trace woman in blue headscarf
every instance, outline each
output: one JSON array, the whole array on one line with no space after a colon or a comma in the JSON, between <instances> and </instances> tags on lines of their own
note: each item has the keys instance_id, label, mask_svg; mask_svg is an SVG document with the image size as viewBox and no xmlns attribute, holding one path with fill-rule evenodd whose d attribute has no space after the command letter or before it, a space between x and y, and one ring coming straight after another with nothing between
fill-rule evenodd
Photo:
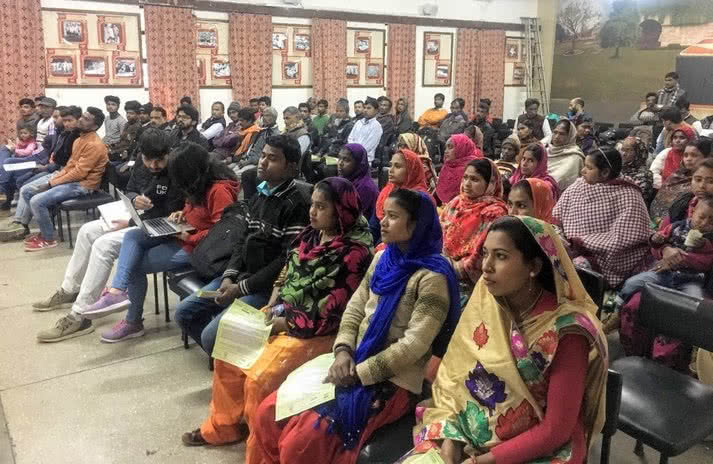
<instances>
[{"instance_id":1,"label":"woman in blue headscarf","mask_svg":"<svg viewBox=\"0 0 713 464\"><path fill-rule=\"evenodd\" d=\"M442 255L442 232L435 207L429 194L399 188L391 193L385 203L381 231L386 250L377 254L360 286L347 305L334 346L335 359L326 380L336 385L336 399L317 408L279 422L275 421L276 393L266 398L258 408L255 435L263 454L261 462L274 464L355 463L361 447L378 428L412 412L416 395L421 393L424 369L433 352L442 356L459 315L459 299L457 278L451 266Z\"/></svg>"}]
</instances>

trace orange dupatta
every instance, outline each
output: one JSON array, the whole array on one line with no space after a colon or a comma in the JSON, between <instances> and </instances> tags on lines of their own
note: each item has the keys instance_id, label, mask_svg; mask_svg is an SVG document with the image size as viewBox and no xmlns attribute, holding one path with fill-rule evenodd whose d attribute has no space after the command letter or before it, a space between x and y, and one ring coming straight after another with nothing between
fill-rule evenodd
<instances>
[{"instance_id":1,"label":"orange dupatta","mask_svg":"<svg viewBox=\"0 0 713 464\"><path fill-rule=\"evenodd\" d=\"M236 158L240 157L247 152L252 142L254 135L261 131L260 127L254 124L246 129L240 131L239 133L242 138L241 142L235 153Z\"/></svg>"}]
</instances>

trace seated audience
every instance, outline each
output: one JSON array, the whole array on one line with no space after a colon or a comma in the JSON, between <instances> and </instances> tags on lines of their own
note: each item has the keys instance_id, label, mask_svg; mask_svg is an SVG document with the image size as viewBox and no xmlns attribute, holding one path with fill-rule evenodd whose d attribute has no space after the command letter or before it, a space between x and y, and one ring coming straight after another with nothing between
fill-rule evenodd
<instances>
[{"instance_id":1,"label":"seated audience","mask_svg":"<svg viewBox=\"0 0 713 464\"><path fill-rule=\"evenodd\" d=\"M352 130L347 139L348 143L357 143L363 146L367 153L370 164L374 162L376 149L381 139L383 131L381 125L376 118L378 107L377 100L369 96L364 103L364 109L362 114L362 118L357 120Z\"/></svg>"},{"instance_id":2,"label":"seated audience","mask_svg":"<svg viewBox=\"0 0 713 464\"><path fill-rule=\"evenodd\" d=\"M53 98L43 97L36 103L38 118L35 129L35 138L37 143L41 145L43 144L45 137L54 134L54 120L52 117L57 104Z\"/></svg>"},{"instance_id":3,"label":"seated audience","mask_svg":"<svg viewBox=\"0 0 713 464\"><path fill-rule=\"evenodd\" d=\"M317 113L312 119L312 126L317 129L318 135L321 137L324 133L328 123L330 116L328 112L328 101L322 98L317 104Z\"/></svg>"},{"instance_id":4,"label":"seated audience","mask_svg":"<svg viewBox=\"0 0 713 464\"><path fill-rule=\"evenodd\" d=\"M662 228L673 222L680 221L690 217L697 203L699 198L706 194L713 194L713 159L706 157L696 168L691 179L691 186L689 191L680 195L674 202L669 209L668 216L664 217L660 226Z\"/></svg>"},{"instance_id":5,"label":"seated audience","mask_svg":"<svg viewBox=\"0 0 713 464\"><path fill-rule=\"evenodd\" d=\"M257 135L261 129L255 122L255 115L251 109L247 108L243 108L238 111L237 118L237 125L239 129L238 136L239 143L237 144L232 160L239 164L242 159L247 156L249 149ZM249 165L246 162L243 167Z\"/></svg>"},{"instance_id":6,"label":"seated audience","mask_svg":"<svg viewBox=\"0 0 713 464\"><path fill-rule=\"evenodd\" d=\"M577 180L584 165L585 155L576 143L576 137L577 131L575 126L571 121L564 119L559 122L554 128L551 143L547 146L548 152L548 172L556 181L560 191L564 192L572 184ZM527 147L521 139L523 143L523 147Z\"/></svg>"},{"instance_id":7,"label":"seated audience","mask_svg":"<svg viewBox=\"0 0 713 464\"><path fill-rule=\"evenodd\" d=\"M297 108L299 109L300 115L303 120L305 125L311 134L313 128L313 124L311 110L309 104L305 103L300 103Z\"/></svg>"},{"instance_id":8,"label":"seated audience","mask_svg":"<svg viewBox=\"0 0 713 464\"><path fill-rule=\"evenodd\" d=\"M367 155L365 150L360 144L346 144L340 151L337 167L339 176L348 180L352 183L358 194L360 201L362 214L367 218L371 218L374 214L376 201L379 195L379 191L374 181L370 175L370 168Z\"/></svg>"},{"instance_id":9,"label":"seated audience","mask_svg":"<svg viewBox=\"0 0 713 464\"><path fill-rule=\"evenodd\" d=\"M534 135L535 133L536 126L534 122L528 119L518 122L516 127L517 131L517 135L520 145L520 151L519 155L521 156L526 148L533 143L538 143L540 139L539 139Z\"/></svg>"},{"instance_id":10,"label":"seated audience","mask_svg":"<svg viewBox=\"0 0 713 464\"><path fill-rule=\"evenodd\" d=\"M417 154L421 160L426 177L426 183L428 186L428 193L433 194L436 188L438 180L438 174L435 169L427 146L419 134L410 132L399 135L397 143L397 150L407 149Z\"/></svg>"},{"instance_id":11,"label":"seated audience","mask_svg":"<svg viewBox=\"0 0 713 464\"><path fill-rule=\"evenodd\" d=\"M172 186L182 192L185 198L184 209L172 213L168 218L177 223L185 223L192 228L172 237L151 237L138 227L126 232L121 245L115 274L109 289L94 303L87 307L82 316L88 319L97 319L129 307L127 316L101 335L101 340L108 343L115 343L144 335L143 306L147 289L147 274L178 270L190 266L190 255L193 250L221 217L223 210L237 199L237 184L234 174L224 165L210 161L208 151L200 145L188 142L174 150L168 168Z\"/></svg>"},{"instance_id":12,"label":"seated audience","mask_svg":"<svg viewBox=\"0 0 713 464\"><path fill-rule=\"evenodd\" d=\"M620 177L622 162L620 153L614 149L596 150L587 155L581 177L569 188L563 192L553 212L554 222L561 230L561 235L569 244L574 262L579 266L592 268L603 275L609 287L616 288L627 278L642 269L648 250L648 239L650 234L648 213L639 189L630 179Z\"/></svg>"},{"instance_id":13,"label":"seated audience","mask_svg":"<svg viewBox=\"0 0 713 464\"><path fill-rule=\"evenodd\" d=\"M19 191L25 206L17 209L13 220L0 234L4 238L14 239L29 235L29 224L33 216L40 226L40 233L30 238L24 245L26 251L39 251L57 246L57 242L54 238L55 231L50 210L66 200L85 195L99 188L108 159L107 149L102 140L97 136L96 131L103 125L104 115L100 108L88 107L79 120L78 127L81 134L73 144L71 157L64 168L59 171L46 174L24 185Z\"/></svg>"},{"instance_id":14,"label":"seated audience","mask_svg":"<svg viewBox=\"0 0 713 464\"><path fill-rule=\"evenodd\" d=\"M528 98L525 102L525 112L517 117L517 125L524 121L531 121L532 130L532 134L536 139L541 140L551 135L552 132L548 122L544 116L539 114L540 103L538 99L534 98Z\"/></svg>"},{"instance_id":15,"label":"seated audience","mask_svg":"<svg viewBox=\"0 0 713 464\"><path fill-rule=\"evenodd\" d=\"M494 162L486 158L481 158L469 162L462 178L459 195L445 205L440 215L441 225L443 229L444 255L449 258L459 278L460 286L461 303L465 304L481 274L481 266L478 245L484 239L487 229L491 222L502 216L507 215L507 207L502 197L503 191L501 177Z\"/></svg>"},{"instance_id":16,"label":"seated audience","mask_svg":"<svg viewBox=\"0 0 713 464\"><path fill-rule=\"evenodd\" d=\"M395 114L394 118L395 122L396 134L399 135L411 131L413 127L413 120L409 113L409 109L408 100L405 98L399 98L397 101Z\"/></svg>"},{"instance_id":17,"label":"seated audience","mask_svg":"<svg viewBox=\"0 0 713 464\"><path fill-rule=\"evenodd\" d=\"M370 219L370 228L376 245L381 243L381 222L384 218L385 211L384 206L391 193L396 190L403 189L413 190L423 192L428 194L429 198L432 198L428 190L426 183L426 176L422 162L417 153L407 149L403 148L394 154L392 158L388 173L388 182L385 187L381 190L377 199L374 216Z\"/></svg>"},{"instance_id":18,"label":"seated audience","mask_svg":"<svg viewBox=\"0 0 713 464\"><path fill-rule=\"evenodd\" d=\"M364 103L362 100L358 100L354 102L354 113L355 115L353 119L354 121L355 122L362 118L363 116Z\"/></svg>"},{"instance_id":19,"label":"seated audience","mask_svg":"<svg viewBox=\"0 0 713 464\"><path fill-rule=\"evenodd\" d=\"M697 137L695 132L691 127L682 126L673 130L671 134L671 147L665 149L658 154L649 168L653 174L655 189L660 189L665 181L681 167L685 149L688 143L695 141Z\"/></svg>"},{"instance_id":20,"label":"seated audience","mask_svg":"<svg viewBox=\"0 0 713 464\"><path fill-rule=\"evenodd\" d=\"M209 142L196 128L199 121L199 114L197 109L189 104L184 103L177 109L176 116L176 127L171 134L171 148L175 148L186 142L192 142L208 150L209 146Z\"/></svg>"},{"instance_id":21,"label":"seated audience","mask_svg":"<svg viewBox=\"0 0 713 464\"><path fill-rule=\"evenodd\" d=\"M517 168L520 160L520 153L521 145L517 135L511 134L502 142L500 159L495 162L498 169L504 180L509 179Z\"/></svg>"},{"instance_id":22,"label":"seated audience","mask_svg":"<svg viewBox=\"0 0 713 464\"><path fill-rule=\"evenodd\" d=\"M477 108L475 116L471 123L479 128L483 135L482 151L485 156L491 159L495 159L495 137L496 133L492 126L488 121L490 108L489 100L485 99L486 101L481 100Z\"/></svg>"},{"instance_id":23,"label":"seated audience","mask_svg":"<svg viewBox=\"0 0 713 464\"><path fill-rule=\"evenodd\" d=\"M693 116L690 112L690 103L687 96L684 95L676 100L675 106L680 110L682 119L683 121L692 127L694 127L699 120Z\"/></svg>"},{"instance_id":24,"label":"seated audience","mask_svg":"<svg viewBox=\"0 0 713 464\"><path fill-rule=\"evenodd\" d=\"M658 95L654 92L650 92L646 94L645 101L645 107L637 112L631 119L635 123L643 125L652 126L659 125L660 121L659 114L662 107L657 105Z\"/></svg>"},{"instance_id":25,"label":"seated audience","mask_svg":"<svg viewBox=\"0 0 713 464\"><path fill-rule=\"evenodd\" d=\"M382 427L410 413L414 395L421 394L426 362L430 357L434 340L446 340L459 315L457 282L451 266L441 254L442 238L435 207L427 194L401 189L391 193L385 205L386 215L382 222L383 236L387 246L386 251L377 254L354 296L350 300L344 313L334 345L335 358L326 380L336 386L336 399L316 408L279 422L275 421L276 393L269 395L257 409L254 433L256 441L256 462L297 464L320 462L340 464L354 463L364 443Z\"/></svg>"},{"instance_id":26,"label":"seated audience","mask_svg":"<svg viewBox=\"0 0 713 464\"><path fill-rule=\"evenodd\" d=\"M577 132L576 139L577 144L585 155L590 152L599 148L599 145L597 139L593 134L594 128L594 122L588 114L580 119L580 121L576 128Z\"/></svg>"},{"instance_id":27,"label":"seated audience","mask_svg":"<svg viewBox=\"0 0 713 464\"><path fill-rule=\"evenodd\" d=\"M514 216L530 216L550 224L553 222L552 214L556 201L553 196L550 184L538 178L528 178L519 181L513 185L507 200L508 208L508 214Z\"/></svg>"},{"instance_id":28,"label":"seated audience","mask_svg":"<svg viewBox=\"0 0 713 464\"><path fill-rule=\"evenodd\" d=\"M0 191L5 193L5 202L0 206L0 210L9 212L16 188L15 175L18 171L7 170L11 165L31 161L41 161L32 153L39 151L37 143L35 139L35 126L30 123L21 127L18 132L18 138L14 141L8 140L8 142L4 147L11 156L0 162ZM55 124L55 134L45 138L45 144L51 145L54 140L57 130ZM59 111L55 111L55 117L59 115Z\"/></svg>"},{"instance_id":29,"label":"seated audience","mask_svg":"<svg viewBox=\"0 0 713 464\"><path fill-rule=\"evenodd\" d=\"M38 145L35 139L35 126L32 124L28 124L20 127L16 141L9 141L5 146L10 152L12 156L23 159L29 157L37 149Z\"/></svg>"},{"instance_id":30,"label":"seated audience","mask_svg":"<svg viewBox=\"0 0 713 464\"><path fill-rule=\"evenodd\" d=\"M434 107L425 111L418 119L418 124L421 128L428 127L436 129L439 129L441 122L447 117L448 113L443 107L445 99L445 97L441 92L434 95Z\"/></svg>"},{"instance_id":31,"label":"seated audience","mask_svg":"<svg viewBox=\"0 0 713 464\"><path fill-rule=\"evenodd\" d=\"M584 111L585 101L580 97L578 97L573 99L569 102L567 118L575 125L575 127L580 125L584 120L588 120L593 121L592 116Z\"/></svg>"},{"instance_id":32,"label":"seated audience","mask_svg":"<svg viewBox=\"0 0 713 464\"><path fill-rule=\"evenodd\" d=\"M300 148L301 158L298 164L298 175L303 178L310 180L312 176L311 165L311 158L309 155L311 144L319 142L312 137L318 137L316 128L313 129L311 133L304 123L297 108L293 107L287 107L283 112L283 119L285 122L285 129L284 134L298 142ZM311 116L306 117L311 121Z\"/></svg>"},{"instance_id":33,"label":"seated audience","mask_svg":"<svg viewBox=\"0 0 713 464\"><path fill-rule=\"evenodd\" d=\"M166 110L162 107L158 106L154 106L151 111L151 125L164 131L170 132L169 126L169 122L167 120L167 114Z\"/></svg>"},{"instance_id":34,"label":"seated audience","mask_svg":"<svg viewBox=\"0 0 713 464\"><path fill-rule=\"evenodd\" d=\"M301 154L299 145L293 138L284 134L268 138L258 165L257 177L262 182L258 187L258 193L245 203L238 203L227 209L223 215L223 221L230 221L232 234L225 240L220 241L226 246L214 252L218 258L225 257L220 275L216 275L202 290L220 292L220 296L213 300L201 298L194 294L183 300L176 309L175 319L178 325L208 353L212 353L221 313L236 299L257 308L264 306L269 300L273 284L285 263L286 253L293 241L308 222L308 205L294 182Z\"/></svg>"},{"instance_id":35,"label":"seated audience","mask_svg":"<svg viewBox=\"0 0 713 464\"><path fill-rule=\"evenodd\" d=\"M450 109L451 111L448 115L442 122L439 131L439 140L445 144L452 135L463 133L468 122L468 116L463 110L466 102L461 98L457 98L452 101Z\"/></svg>"},{"instance_id":36,"label":"seated audience","mask_svg":"<svg viewBox=\"0 0 713 464\"><path fill-rule=\"evenodd\" d=\"M106 109L108 116L105 120L104 129L105 135L103 139L104 143L108 146L118 143L125 126L128 122L118 111L120 107L120 98L116 96L108 95L104 97Z\"/></svg>"},{"instance_id":37,"label":"seated audience","mask_svg":"<svg viewBox=\"0 0 713 464\"><path fill-rule=\"evenodd\" d=\"M539 143L533 143L525 148L522 155L518 166L510 178L510 183L514 185L521 180L529 178L538 178L548 183L556 201L560 196L560 189L557 182L548 172L548 155L543 145Z\"/></svg>"},{"instance_id":38,"label":"seated audience","mask_svg":"<svg viewBox=\"0 0 713 464\"><path fill-rule=\"evenodd\" d=\"M84 318L84 312L99 299L112 271L113 264L118 256L124 237L129 230L138 230L131 221L114 222L112 230L106 227L103 218L83 224L79 230L72 256L67 266L61 286L50 297L32 304L35 311L48 311L59 309L71 308L71 312L58 320L53 328L39 332L37 336L39 342L56 342L90 333L94 330L91 320ZM142 135L140 140L141 162L136 164L132 171L125 192L137 209L143 211L142 219L165 217L182 208L184 202L182 193L171 184L168 173L169 138L165 131L155 128L148 128Z\"/></svg>"},{"instance_id":39,"label":"seated audience","mask_svg":"<svg viewBox=\"0 0 713 464\"><path fill-rule=\"evenodd\" d=\"M112 144L108 144L109 156L110 161L115 162L122 162L128 160L130 146L136 138L138 132L141 126L141 123L138 116L141 105L137 100L126 101L124 108L126 115L126 123L120 135L119 141Z\"/></svg>"},{"instance_id":40,"label":"seated audience","mask_svg":"<svg viewBox=\"0 0 713 464\"><path fill-rule=\"evenodd\" d=\"M711 144L709 140L702 139L697 141L689 141L685 146L681 163L677 170L672 173L662 184L657 193L650 207L650 215L652 219L657 226L663 218L668 215L669 209L675 201L682 193L690 192L692 176L700 163L704 159L709 157L711 153ZM674 144L678 143L679 133L674 133Z\"/></svg>"},{"instance_id":41,"label":"seated audience","mask_svg":"<svg viewBox=\"0 0 713 464\"><path fill-rule=\"evenodd\" d=\"M491 225L482 248L483 276L461 317L433 385L433 397L420 404L416 411L418 425L415 430L415 455L436 448L446 464L471 463L559 462L582 463L587 461L589 444L604 425L607 366L607 343L595 314L597 308L586 292L558 236L549 224L529 217L504 217Z\"/></svg>"},{"instance_id":42,"label":"seated audience","mask_svg":"<svg viewBox=\"0 0 713 464\"><path fill-rule=\"evenodd\" d=\"M464 134L455 134L448 139L446 144L444 156L444 162L439 175L434 196L439 203L446 204L461 193L461 187L466 167L472 161L483 156L479 149L477 149L469 137Z\"/></svg>"},{"instance_id":43,"label":"seated audience","mask_svg":"<svg viewBox=\"0 0 713 464\"><path fill-rule=\"evenodd\" d=\"M256 119L259 119L261 116L259 108L259 98L255 97L249 99L249 109L254 110Z\"/></svg>"},{"instance_id":44,"label":"seated audience","mask_svg":"<svg viewBox=\"0 0 713 464\"><path fill-rule=\"evenodd\" d=\"M20 127L24 125L30 124L36 126L38 115L35 111L35 104L33 100L29 98L22 98L18 104L19 114L20 116L16 122L16 133L19 132Z\"/></svg>"},{"instance_id":45,"label":"seated audience","mask_svg":"<svg viewBox=\"0 0 713 464\"><path fill-rule=\"evenodd\" d=\"M224 116L225 108L223 102L216 102L211 105L211 116L203 122L203 124L198 127L198 131L209 141L222 132L222 131L226 126L226 121Z\"/></svg>"},{"instance_id":46,"label":"seated audience","mask_svg":"<svg viewBox=\"0 0 713 464\"><path fill-rule=\"evenodd\" d=\"M256 429L258 405L271 393L276 390L292 371L311 359L331 351L342 315L352 294L356 291L369 266L372 257L370 249L372 243L366 220L361 214L357 193L348 180L332 177L318 183L314 189L310 211L310 224L300 233L288 255L287 263L274 287L273 298L263 310L272 317L272 332L264 352L250 369L244 370L219 360L215 361L210 417L198 429L183 435L183 442L188 445L222 445L244 440L248 432L241 425L243 418L251 431ZM253 462L257 444L253 433L247 437L246 462Z\"/></svg>"},{"instance_id":47,"label":"seated audience","mask_svg":"<svg viewBox=\"0 0 713 464\"><path fill-rule=\"evenodd\" d=\"M663 150L672 146L672 135L674 131L680 128L685 127L692 129L687 123L683 122L680 111L677 107L666 107L661 110L660 115L664 129L658 134L655 145L655 154L660 154Z\"/></svg>"},{"instance_id":48,"label":"seated audience","mask_svg":"<svg viewBox=\"0 0 713 464\"><path fill-rule=\"evenodd\" d=\"M646 205L649 205L653 199L655 194L653 183L653 173L647 168L648 149L646 144L640 137L629 136L620 143L617 148L621 155L623 163L622 168L622 176L631 179L640 189Z\"/></svg>"},{"instance_id":49,"label":"seated audience","mask_svg":"<svg viewBox=\"0 0 713 464\"><path fill-rule=\"evenodd\" d=\"M354 123L349 116L349 104L345 101L337 102L335 113L330 119L325 132L325 136L321 138L321 146L320 153L324 155L329 155L334 156L338 155L343 146L345 145L353 127Z\"/></svg>"},{"instance_id":50,"label":"seated audience","mask_svg":"<svg viewBox=\"0 0 713 464\"><path fill-rule=\"evenodd\" d=\"M244 199L247 200L257 193L257 166L268 138L279 134L279 129L276 123L277 117L277 111L272 107L266 107L262 114L262 125L260 131L252 137L252 141L246 155L243 156L238 160L237 167L241 172L240 179Z\"/></svg>"},{"instance_id":51,"label":"seated audience","mask_svg":"<svg viewBox=\"0 0 713 464\"><path fill-rule=\"evenodd\" d=\"M239 102L231 102L228 108L228 116L231 121L225 128L212 139L213 150L211 151L211 155L215 160L224 162L232 160L234 154L241 140L240 132L242 128L239 122L238 114L241 108Z\"/></svg>"},{"instance_id":52,"label":"seated audience","mask_svg":"<svg viewBox=\"0 0 713 464\"><path fill-rule=\"evenodd\" d=\"M394 137L397 135L396 133L394 117L391 113L393 104L389 98L385 96L381 96L376 100L379 106L376 118L382 128L382 134L375 154L377 158L385 161L390 153L387 153L388 147L393 141Z\"/></svg>"},{"instance_id":53,"label":"seated audience","mask_svg":"<svg viewBox=\"0 0 713 464\"><path fill-rule=\"evenodd\" d=\"M260 117L257 119L262 119L262 115L263 116L266 109L267 108L272 106L272 102L271 97L267 96L263 96L259 98L258 99L258 108Z\"/></svg>"}]
</instances>

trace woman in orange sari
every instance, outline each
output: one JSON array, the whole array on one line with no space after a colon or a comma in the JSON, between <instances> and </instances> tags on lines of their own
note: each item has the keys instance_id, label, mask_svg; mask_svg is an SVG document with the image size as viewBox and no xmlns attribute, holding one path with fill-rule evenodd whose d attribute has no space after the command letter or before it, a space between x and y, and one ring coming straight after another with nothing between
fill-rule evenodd
<instances>
[{"instance_id":1,"label":"woman in orange sari","mask_svg":"<svg viewBox=\"0 0 713 464\"><path fill-rule=\"evenodd\" d=\"M189 446L218 445L234 443L245 439L248 434L243 421L252 429L255 411L260 402L279 386L292 371L304 363L331 350L340 321L350 297L358 287L371 262L371 238L366 220L360 213L358 194L350 182L342 178L331 177L317 184L314 190L310 212L310 223L296 239L296 247L291 250L284 273L275 285L274 297L268 307L273 317L272 333L264 352L252 367L244 370L219 360L215 361L210 417L204 421L200 428L183 435L183 443ZM254 436L250 435L247 441L246 463L255 464L260 462L254 453Z\"/></svg>"},{"instance_id":2,"label":"woman in orange sari","mask_svg":"<svg viewBox=\"0 0 713 464\"><path fill-rule=\"evenodd\" d=\"M556 202L553 196L551 185L547 182L538 178L528 178L521 180L513 185L507 200L509 214L515 216L530 216L541 220L552 225L552 212Z\"/></svg>"}]
</instances>

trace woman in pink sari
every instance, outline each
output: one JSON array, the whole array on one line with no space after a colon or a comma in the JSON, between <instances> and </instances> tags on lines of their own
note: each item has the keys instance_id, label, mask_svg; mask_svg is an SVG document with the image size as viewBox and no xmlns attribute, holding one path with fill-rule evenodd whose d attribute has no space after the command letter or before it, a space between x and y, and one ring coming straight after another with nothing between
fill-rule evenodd
<instances>
[{"instance_id":1,"label":"woman in pink sari","mask_svg":"<svg viewBox=\"0 0 713 464\"><path fill-rule=\"evenodd\" d=\"M455 134L448 139L444 155L444 163L439 175L437 187L434 195L440 203L446 204L460 193L460 187L463 175L469 162L484 157L482 153L468 136L464 134Z\"/></svg>"},{"instance_id":2,"label":"woman in pink sari","mask_svg":"<svg viewBox=\"0 0 713 464\"><path fill-rule=\"evenodd\" d=\"M553 177L548 174L548 157L545 149L543 145L539 143L533 143L524 148L518 167L513 173L509 180L512 186L521 180L531 178L535 178L540 179L548 183L551 189L554 200L557 201L561 193L558 183Z\"/></svg>"}]
</instances>

